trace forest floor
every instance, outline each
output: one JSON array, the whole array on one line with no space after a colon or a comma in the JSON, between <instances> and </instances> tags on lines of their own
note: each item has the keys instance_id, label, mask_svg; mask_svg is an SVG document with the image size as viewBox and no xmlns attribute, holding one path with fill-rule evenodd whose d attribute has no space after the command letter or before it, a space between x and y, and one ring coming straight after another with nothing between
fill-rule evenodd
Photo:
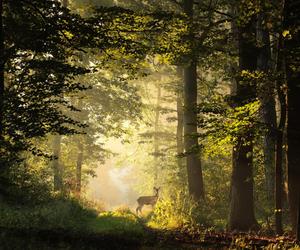
<instances>
[{"instance_id":1,"label":"forest floor","mask_svg":"<svg viewBox=\"0 0 300 250\"><path fill-rule=\"evenodd\" d=\"M47 204L36 206L15 206L0 204L0 250L19 250L31 249L35 250L78 249L138 249L142 250L183 249L294 249L300 249L296 245L292 238L286 237L274 238L276 237L266 237L249 234L234 234L227 232L218 232L201 229L201 230L159 229L152 228L147 225L144 217L138 217L127 209L121 209L111 212L94 213L95 211L84 208L75 202L54 200Z\"/></svg>"},{"instance_id":2,"label":"forest floor","mask_svg":"<svg viewBox=\"0 0 300 250\"><path fill-rule=\"evenodd\" d=\"M163 250L164 249L170 250L189 249L265 249L284 249L300 249L291 238L270 238L246 234L241 234L219 233L213 232L200 235L192 235L181 231L171 230L154 230L150 228L145 228L143 235L136 235L132 233L106 232L78 232L60 229L31 229L1 228L1 250L20 249L34 249L38 250L43 249L116 249Z\"/></svg>"}]
</instances>

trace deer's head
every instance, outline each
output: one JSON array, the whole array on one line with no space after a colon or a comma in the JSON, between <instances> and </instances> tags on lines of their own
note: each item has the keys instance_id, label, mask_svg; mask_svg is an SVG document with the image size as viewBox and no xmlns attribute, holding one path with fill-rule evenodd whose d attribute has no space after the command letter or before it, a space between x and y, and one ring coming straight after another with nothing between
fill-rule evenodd
<instances>
[{"instance_id":1,"label":"deer's head","mask_svg":"<svg viewBox=\"0 0 300 250\"><path fill-rule=\"evenodd\" d=\"M155 188L157 187L153 187L153 188L155 195L155 196L159 196L158 195L160 188L161 187Z\"/></svg>"}]
</instances>

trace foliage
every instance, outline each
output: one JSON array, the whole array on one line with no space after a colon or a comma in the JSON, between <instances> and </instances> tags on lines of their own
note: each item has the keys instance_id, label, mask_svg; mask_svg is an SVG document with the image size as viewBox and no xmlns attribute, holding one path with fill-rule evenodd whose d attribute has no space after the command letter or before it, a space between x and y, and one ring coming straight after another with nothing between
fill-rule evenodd
<instances>
[{"instance_id":1,"label":"foliage","mask_svg":"<svg viewBox=\"0 0 300 250\"><path fill-rule=\"evenodd\" d=\"M58 198L48 198L48 201L37 205L14 205L2 203L0 208L1 212L0 221L0 227L13 228L26 230L30 229L49 230L57 230L62 229L74 232L78 231L87 233L90 232L96 233L117 234L126 234L143 235L143 228L138 219L129 209L122 208L112 212L101 212L99 215L95 210L91 208L89 203L79 203L79 201L56 197Z\"/></svg>"},{"instance_id":2,"label":"foliage","mask_svg":"<svg viewBox=\"0 0 300 250\"><path fill-rule=\"evenodd\" d=\"M177 48L183 47L179 36L185 29L182 17L167 13L160 12L152 13L136 13L132 11L116 7L99 7L84 18L63 7L56 1L20 1L11 0L4 3L5 59L5 91L4 96L3 135L1 143L1 166L9 166L20 160L20 152L29 151L38 156L52 156L41 149L39 144L33 143L34 139L44 137L49 134L69 135L88 132L89 136L86 140L94 143L85 143L95 150L100 147L99 152L104 153L103 148L95 142L102 134L120 136L124 131L120 125L123 121L137 119L140 105L135 87L130 86L124 78L124 69L131 76L137 72L137 68L148 54L159 53L175 57L174 49L169 46L168 40L175 39ZM89 92L91 99L82 105L77 105L72 97L78 98L77 92L90 88L93 84L94 90ZM119 75L113 74L108 77L101 77L110 68L122 68L123 72ZM80 109L87 110L95 112L83 118L79 113ZM83 52L92 59L81 63ZM82 78L83 75L93 71L88 80ZM94 126L90 126L90 131L85 129L92 119ZM6 179L7 172L1 174L1 178ZM100 154L100 158L104 158L104 154ZM101 122L97 123L100 118Z\"/></svg>"},{"instance_id":3,"label":"foliage","mask_svg":"<svg viewBox=\"0 0 300 250\"><path fill-rule=\"evenodd\" d=\"M44 203L38 205L32 206L16 205L12 206L8 204L2 203L1 206L1 217L0 221L1 227L29 229L33 228L40 229L56 229L63 228L68 229L74 231L81 230L86 230L87 222L89 218L95 218L96 216L94 212L83 207L76 201L72 200L59 199L51 199Z\"/></svg>"},{"instance_id":4,"label":"foliage","mask_svg":"<svg viewBox=\"0 0 300 250\"><path fill-rule=\"evenodd\" d=\"M183 193L178 193L181 191L176 191L172 196L168 198L162 199L158 201L154 210L150 217L148 225L156 228L165 229L176 229L193 232L194 230L198 230L201 228L224 228L226 220L223 216L221 211L216 205L211 197L207 198L210 199L201 204L197 204L192 198Z\"/></svg>"},{"instance_id":5,"label":"foliage","mask_svg":"<svg viewBox=\"0 0 300 250\"><path fill-rule=\"evenodd\" d=\"M240 136L244 139L243 143L247 144L245 135L251 134L258 135L263 128L260 124L259 119L259 113L260 101L255 101L241 106L233 108L223 107L216 103L215 106L212 102L208 105L203 105L202 111L207 116L201 116L203 117L200 121L204 131L203 136L208 142L210 141L213 143L209 143L210 147L205 148L205 152L209 155L215 155L221 149L227 150L223 153L228 153L228 147L227 149L226 145L234 145L237 141ZM257 128L254 131L253 128Z\"/></svg>"}]
</instances>

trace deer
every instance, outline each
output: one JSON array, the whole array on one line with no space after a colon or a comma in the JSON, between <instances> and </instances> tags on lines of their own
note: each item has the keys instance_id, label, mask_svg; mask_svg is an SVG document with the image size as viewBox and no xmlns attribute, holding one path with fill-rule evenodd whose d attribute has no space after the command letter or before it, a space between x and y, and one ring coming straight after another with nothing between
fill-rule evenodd
<instances>
[{"instance_id":1,"label":"deer","mask_svg":"<svg viewBox=\"0 0 300 250\"><path fill-rule=\"evenodd\" d=\"M138 205L138 207L136 209L136 214L138 214L138 212L142 213L142 209L144 205L151 205L153 209L158 199L160 187L156 188L156 187L153 188L154 192L154 195L152 196L141 196L137 199Z\"/></svg>"}]
</instances>

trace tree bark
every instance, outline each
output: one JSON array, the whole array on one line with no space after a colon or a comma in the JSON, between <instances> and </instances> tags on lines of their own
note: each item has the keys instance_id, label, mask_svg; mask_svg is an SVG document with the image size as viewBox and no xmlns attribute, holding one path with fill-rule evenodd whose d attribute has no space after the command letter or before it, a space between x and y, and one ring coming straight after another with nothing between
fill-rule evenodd
<instances>
[{"instance_id":1,"label":"tree bark","mask_svg":"<svg viewBox=\"0 0 300 250\"><path fill-rule=\"evenodd\" d=\"M177 129L176 133L177 143L177 153L178 159L177 161L179 170L183 170L183 160L182 156L184 152L183 130L183 125L184 127L183 120L183 116L184 112L183 107L183 95L182 82L183 70L179 67L177 67L177 72L179 77L179 81L176 94L177 94L176 102L177 108Z\"/></svg>"},{"instance_id":2,"label":"tree bark","mask_svg":"<svg viewBox=\"0 0 300 250\"><path fill-rule=\"evenodd\" d=\"M53 138L53 155L55 158L52 163L53 164L54 178L54 191L58 191L63 192L63 167L60 161L61 151L61 142L62 136L58 134L55 134ZM63 7L67 7L68 5L68 0L62 0L61 2Z\"/></svg>"},{"instance_id":3,"label":"tree bark","mask_svg":"<svg viewBox=\"0 0 300 250\"><path fill-rule=\"evenodd\" d=\"M283 131L279 128L277 134L276 153L276 157L275 174L276 178L275 179L275 224L276 234L278 235L282 235L283 233L282 220L282 203L283 187L282 185L283 181L282 160L282 156L283 136Z\"/></svg>"},{"instance_id":4,"label":"tree bark","mask_svg":"<svg viewBox=\"0 0 300 250\"><path fill-rule=\"evenodd\" d=\"M63 7L67 8L69 3L69 1L67 0L62 0L61 2Z\"/></svg>"},{"instance_id":5,"label":"tree bark","mask_svg":"<svg viewBox=\"0 0 300 250\"><path fill-rule=\"evenodd\" d=\"M247 134L241 135L237 138L237 142L233 150L233 167L231 185L231 201L230 205L229 230L247 231L252 229L256 229L258 225L254 213L253 182L253 133L250 129ZM237 27L239 52L239 67L240 71L245 70L252 71L256 70L257 60L256 49L254 45L255 37L255 26L253 20L248 23ZM255 98L255 90L249 84L244 82L241 84L241 79L238 79L236 92L236 105L238 106L243 105Z\"/></svg>"},{"instance_id":6,"label":"tree bark","mask_svg":"<svg viewBox=\"0 0 300 250\"><path fill-rule=\"evenodd\" d=\"M154 173L154 186L157 186L158 184L158 175L160 162L159 159L159 135L158 137L159 130L159 126L160 110L161 92L161 87L159 83L158 82L157 89L157 97L155 111L154 131Z\"/></svg>"},{"instance_id":7,"label":"tree bark","mask_svg":"<svg viewBox=\"0 0 300 250\"><path fill-rule=\"evenodd\" d=\"M280 105L280 117L277 128L276 135L276 139L275 176L275 229L277 235L282 235L283 233L282 219L282 215L283 207L282 209L283 185L283 145L284 131L286 124L286 108L287 110L286 101L286 94L283 89L282 86L283 81L278 80L276 82L276 89L278 98ZM280 73L282 79L287 78L284 76L285 66L285 62L283 62L282 50L283 46L283 42L281 37L280 37L277 48L277 55L275 73Z\"/></svg>"},{"instance_id":8,"label":"tree bark","mask_svg":"<svg viewBox=\"0 0 300 250\"><path fill-rule=\"evenodd\" d=\"M300 122L299 118L300 110L300 88L296 85L298 85L300 80L300 76L296 77L291 77L288 81L288 113L287 136L287 141L288 145L287 154L288 178L288 185L289 197L290 211L292 219L293 231L296 232L297 226L297 216L299 203L300 187L300 132L299 134Z\"/></svg>"},{"instance_id":9,"label":"tree bark","mask_svg":"<svg viewBox=\"0 0 300 250\"><path fill-rule=\"evenodd\" d=\"M198 202L204 198L204 189L202 172L201 161L199 157L199 149L197 133L197 62L195 57L192 52L190 55L190 60L184 68L184 143L185 147L188 181L189 192L192 197ZM189 16L192 21L193 17L193 0L184 0L184 9L185 13ZM191 29L189 41L192 45L194 37ZM191 44L192 51L193 49Z\"/></svg>"},{"instance_id":10,"label":"tree bark","mask_svg":"<svg viewBox=\"0 0 300 250\"><path fill-rule=\"evenodd\" d=\"M264 136L264 146L263 144L264 160L265 175L266 183L267 197L272 207L274 206L274 183L275 175L274 171L275 161L275 150L276 138L275 134L276 128L276 117L274 91L275 87L274 82L266 80L268 75L270 71L270 61L271 57L269 32L265 26L266 21L263 13L258 14L257 29L257 42L259 47L258 51L257 64L257 70L262 72L267 76L261 81L261 85L259 89L259 96L261 103L261 110L262 120L265 125L266 129Z\"/></svg>"},{"instance_id":11,"label":"tree bark","mask_svg":"<svg viewBox=\"0 0 300 250\"><path fill-rule=\"evenodd\" d=\"M293 31L293 27L299 27L300 23L300 1L285 0L285 10L284 29L290 31L290 37L285 38L286 64L287 88L288 86L287 97L287 121L288 119L287 128L287 157L288 179L288 191L290 210L294 234L299 236L299 225L298 214L300 203L299 199L300 195L300 121L299 117L300 111L300 90L299 86L300 78L300 71L299 69L300 65L299 61L300 53L300 33L299 29Z\"/></svg>"},{"instance_id":12,"label":"tree bark","mask_svg":"<svg viewBox=\"0 0 300 250\"><path fill-rule=\"evenodd\" d=\"M53 140L53 155L55 158L52 162L54 174L54 191L58 191L62 192L63 190L63 170L62 166L60 162L61 146L61 140L62 136L60 135L54 135Z\"/></svg>"},{"instance_id":13,"label":"tree bark","mask_svg":"<svg viewBox=\"0 0 300 250\"><path fill-rule=\"evenodd\" d=\"M297 225L296 238L299 243L300 239L300 204L298 204L298 208L297 215L298 216L297 219ZM300 203L300 195L299 193L298 200Z\"/></svg>"},{"instance_id":14,"label":"tree bark","mask_svg":"<svg viewBox=\"0 0 300 250\"><path fill-rule=\"evenodd\" d=\"M77 144L78 148L77 158L76 167L76 192L79 197L80 197L82 184L82 169L83 159L84 147L81 141L79 139Z\"/></svg>"},{"instance_id":15,"label":"tree bark","mask_svg":"<svg viewBox=\"0 0 300 250\"><path fill-rule=\"evenodd\" d=\"M4 39L3 20L3 2L4 1L0 0L0 144L2 148L3 134L3 114L4 94L4 68L5 64L4 57ZM1 165L0 168L2 167Z\"/></svg>"}]
</instances>

